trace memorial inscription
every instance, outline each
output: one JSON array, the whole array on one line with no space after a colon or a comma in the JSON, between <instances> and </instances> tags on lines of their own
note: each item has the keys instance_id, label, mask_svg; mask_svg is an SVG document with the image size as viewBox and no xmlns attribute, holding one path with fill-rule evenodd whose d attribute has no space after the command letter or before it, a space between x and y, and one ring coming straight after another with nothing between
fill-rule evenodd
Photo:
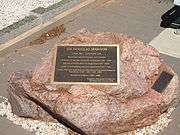
<instances>
[{"instance_id":1,"label":"memorial inscription","mask_svg":"<svg viewBox=\"0 0 180 135\"><path fill-rule=\"evenodd\" d=\"M170 82L173 77L173 75L167 72L163 71L160 75L158 79L156 80L152 87L152 89L153 89L160 93L163 92L163 91L167 86Z\"/></svg>"},{"instance_id":2,"label":"memorial inscription","mask_svg":"<svg viewBox=\"0 0 180 135\"><path fill-rule=\"evenodd\" d=\"M52 79L54 83L79 83L92 84L90 83L97 84L117 84L119 80L118 74L119 58L119 45L60 45L58 46L57 46L55 58L54 63L54 74L53 79Z\"/></svg>"}]
</instances>

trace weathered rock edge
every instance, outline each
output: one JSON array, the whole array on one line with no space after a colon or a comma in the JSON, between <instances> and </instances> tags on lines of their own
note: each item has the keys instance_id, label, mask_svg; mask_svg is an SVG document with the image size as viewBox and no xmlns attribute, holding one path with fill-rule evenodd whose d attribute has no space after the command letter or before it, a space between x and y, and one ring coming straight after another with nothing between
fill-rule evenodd
<instances>
[{"instance_id":1,"label":"weathered rock edge","mask_svg":"<svg viewBox=\"0 0 180 135\"><path fill-rule=\"evenodd\" d=\"M102 44L120 44L121 48L120 65L121 69L120 70L121 85L115 86L76 85L52 85L49 80L53 69L52 63L53 55L50 53L41 64L37 66L33 72L27 71L19 71L12 74L9 80L9 100L12 106L13 112L18 116L47 121L60 122L71 128L73 130L77 131L82 134L95 135L113 135L132 130L149 125L157 121L159 116L168 109L173 101L177 99L179 81L176 73L160 59L159 53L152 47L143 43L142 41L121 34L113 33L92 33L85 29L82 29L70 37L68 37L61 43L72 44L89 44L93 43ZM173 79L162 93L157 92L151 88L153 84L163 70L174 75Z\"/></svg>"}]
</instances>

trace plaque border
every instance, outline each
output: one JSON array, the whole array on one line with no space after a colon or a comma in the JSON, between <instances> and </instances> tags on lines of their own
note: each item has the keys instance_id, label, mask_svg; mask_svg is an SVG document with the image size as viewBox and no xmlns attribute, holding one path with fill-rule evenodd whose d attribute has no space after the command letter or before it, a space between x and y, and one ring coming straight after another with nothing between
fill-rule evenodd
<instances>
[{"instance_id":1,"label":"plaque border","mask_svg":"<svg viewBox=\"0 0 180 135\"><path fill-rule=\"evenodd\" d=\"M120 83L120 68L119 70L120 62L120 44L57 44L55 47L54 51L55 51L54 55L53 56L53 69L50 82L53 84L77 84L92 85L119 85ZM88 82L58 82L54 81L55 70L56 58L57 54L57 50L59 46L110 46L117 47L117 83L104 83Z\"/></svg>"}]
</instances>

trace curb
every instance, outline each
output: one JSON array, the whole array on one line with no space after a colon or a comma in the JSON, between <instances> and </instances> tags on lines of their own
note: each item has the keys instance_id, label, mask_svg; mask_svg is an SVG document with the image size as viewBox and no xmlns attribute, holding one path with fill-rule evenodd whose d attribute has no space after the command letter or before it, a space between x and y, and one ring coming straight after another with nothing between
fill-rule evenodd
<instances>
[{"instance_id":1,"label":"curb","mask_svg":"<svg viewBox=\"0 0 180 135\"><path fill-rule=\"evenodd\" d=\"M72 20L78 16L79 16L88 10L88 9L93 8L104 2L109 1L107 0L86 0L68 10L65 11L54 17L50 20L31 29L25 32L13 39L12 39L5 43L0 45L0 56L6 55L8 53L13 51L14 50L27 46L32 40L37 38L42 34L52 29L68 22Z\"/></svg>"},{"instance_id":2,"label":"curb","mask_svg":"<svg viewBox=\"0 0 180 135\"><path fill-rule=\"evenodd\" d=\"M47 7L48 8L40 7L39 7L35 9L30 11L29 16L27 16L20 20L0 30L0 44L3 44L9 40L10 40L29 30L36 26L46 22L55 16L63 12L64 11L69 9L77 5L83 1L84 0L61 0L61 1Z\"/></svg>"}]
</instances>

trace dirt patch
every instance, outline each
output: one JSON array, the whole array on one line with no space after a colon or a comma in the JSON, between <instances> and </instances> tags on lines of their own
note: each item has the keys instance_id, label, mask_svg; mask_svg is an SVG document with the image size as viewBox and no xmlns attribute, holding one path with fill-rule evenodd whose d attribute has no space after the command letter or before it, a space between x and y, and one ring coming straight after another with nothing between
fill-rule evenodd
<instances>
[{"instance_id":1,"label":"dirt patch","mask_svg":"<svg viewBox=\"0 0 180 135\"><path fill-rule=\"evenodd\" d=\"M59 36L63 33L65 32L65 28L64 25L59 25L61 26L58 26L52 29L45 33L44 33L38 38L34 40L29 43L29 46L37 45L38 44L42 44L46 42L48 40L53 38L57 36Z\"/></svg>"}]
</instances>

